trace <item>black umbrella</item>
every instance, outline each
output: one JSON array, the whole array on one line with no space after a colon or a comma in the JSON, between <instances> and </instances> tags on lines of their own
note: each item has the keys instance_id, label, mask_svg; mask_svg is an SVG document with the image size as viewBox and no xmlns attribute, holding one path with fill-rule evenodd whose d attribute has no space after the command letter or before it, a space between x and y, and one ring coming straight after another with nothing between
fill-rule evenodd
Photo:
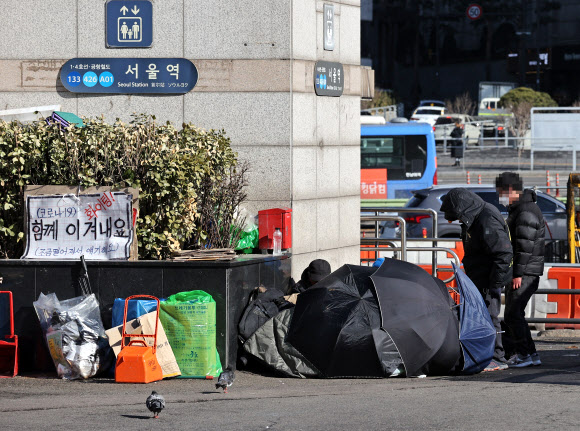
<instances>
[{"instance_id":1,"label":"black umbrella","mask_svg":"<svg viewBox=\"0 0 580 431\"><path fill-rule=\"evenodd\" d=\"M460 358L460 351L458 321L453 309L454 304L443 282L434 278L421 268L411 263L392 259L386 259L380 268L371 276L376 292L381 313L381 326L389 334L396 346L404 363L407 375L412 376L418 374L446 374L452 370Z\"/></svg>"},{"instance_id":2,"label":"black umbrella","mask_svg":"<svg viewBox=\"0 0 580 431\"><path fill-rule=\"evenodd\" d=\"M382 377L392 374L402 362L396 347L387 333L380 329L381 321L378 305L370 276L376 269L352 265L344 265L298 296L297 302L286 340L317 368L325 377L342 377L367 376Z\"/></svg>"}]
</instances>

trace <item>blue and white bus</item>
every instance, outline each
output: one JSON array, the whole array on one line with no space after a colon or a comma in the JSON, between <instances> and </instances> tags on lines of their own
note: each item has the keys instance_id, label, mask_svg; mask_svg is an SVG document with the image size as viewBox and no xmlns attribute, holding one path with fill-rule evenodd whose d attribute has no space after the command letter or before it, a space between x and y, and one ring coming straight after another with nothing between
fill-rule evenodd
<instances>
[{"instance_id":1,"label":"blue and white bus","mask_svg":"<svg viewBox=\"0 0 580 431\"><path fill-rule=\"evenodd\" d=\"M364 180L373 174L386 171L386 191L381 184L382 197L389 199L406 199L412 196L412 191L429 187L437 183L437 164L435 142L432 127L426 123L406 122L408 123L390 123L378 125L361 125L361 198L365 198L367 193L362 190L369 187ZM373 199L372 192L368 197Z\"/></svg>"}]
</instances>

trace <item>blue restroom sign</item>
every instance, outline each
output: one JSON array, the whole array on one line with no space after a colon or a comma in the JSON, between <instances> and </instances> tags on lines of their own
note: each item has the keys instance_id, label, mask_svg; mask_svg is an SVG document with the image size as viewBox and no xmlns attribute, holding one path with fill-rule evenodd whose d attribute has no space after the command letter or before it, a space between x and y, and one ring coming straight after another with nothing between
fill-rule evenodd
<instances>
[{"instance_id":1,"label":"blue restroom sign","mask_svg":"<svg viewBox=\"0 0 580 431\"><path fill-rule=\"evenodd\" d=\"M320 61L315 63L314 78L315 94L322 96L332 96L337 97L342 95L344 87L344 71L341 63L333 62Z\"/></svg>"},{"instance_id":2,"label":"blue restroom sign","mask_svg":"<svg viewBox=\"0 0 580 431\"><path fill-rule=\"evenodd\" d=\"M151 47L153 36L153 7L150 0L136 0L132 1L120 0L108 0L106 4L106 46L109 48L130 48Z\"/></svg>"},{"instance_id":3,"label":"blue restroom sign","mask_svg":"<svg viewBox=\"0 0 580 431\"><path fill-rule=\"evenodd\" d=\"M60 78L65 88L69 91L79 93L141 94L145 93L172 94L185 94L194 88L197 82L198 74L196 67L191 61L183 58L76 58L68 61L61 67Z\"/></svg>"}]
</instances>

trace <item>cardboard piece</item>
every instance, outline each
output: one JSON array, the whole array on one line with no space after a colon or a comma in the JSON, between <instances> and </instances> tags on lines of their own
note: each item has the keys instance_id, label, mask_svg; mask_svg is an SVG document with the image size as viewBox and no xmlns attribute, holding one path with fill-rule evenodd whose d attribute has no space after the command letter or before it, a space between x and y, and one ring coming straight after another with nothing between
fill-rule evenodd
<instances>
[{"instance_id":1,"label":"cardboard piece","mask_svg":"<svg viewBox=\"0 0 580 431\"><path fill-rule=\"evenodd\" d=\"M163 373L163 378L179 376L181 373L173 352L161 323L159 320L158 324L156 356ZM155 330L155 319L157 312L155 311L150 313L143 315L136 319L127 322L126 327L126 332L130 334L154 334ZM122 324L106 331L110 345L117 357L121 349ZM153 339L150 337L131 337L129 341L134 340L144 340L148 345L152 345Z\"/></svg>"}]
</instances>

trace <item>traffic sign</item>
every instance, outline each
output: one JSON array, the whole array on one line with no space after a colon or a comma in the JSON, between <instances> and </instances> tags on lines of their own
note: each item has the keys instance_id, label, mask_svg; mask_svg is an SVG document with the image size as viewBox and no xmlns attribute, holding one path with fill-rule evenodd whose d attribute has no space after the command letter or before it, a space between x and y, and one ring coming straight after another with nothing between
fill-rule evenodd
<instances>
[{"instance_id":1,"label":"traffic sign","mask_svg":"<svg viewBox=\"0 0 580 431\"><path fill-rule=\"evenodd\" d=\"M481 18L482 14L482 8L480 5L476 4L470 4L467 8L466 12L467 16L470 20L476 20Z\"/></svg>"},{"instance_id":2,"label":"traffic sign","mask_svg":"<svg viewBox=\"0 0 580 431\"><path fill-rule=\"evenodd\" d=\"M107 93L130 94L148 93L169 94L185 94L195 87L198 77L198 73L194 64L189 60L182 58L75 58L68 61L62 66L60 74L61 82L68 91L78 93Z\"/></svg>"},{"instance_id":3,"label":"traffic sign","mask_svg":"<svg viewBox=\"0 0 580 431\"><path fill-rule=\"evenodd\" d=\"M344 86L344 71L341 63L334 62L318 61L315 65L314 77L315 93L322 96L332 96L337 97L342 95Z\"/></svg>"},{"instance_id":4,"label":"traffic sign","mask_svg":"<svg viewBox=\"0 0 580 431\"><path fill-rule=\"evenodd\" d=\"M325 4L323 9L324 15L324 50L334 50L335 41L334 34L334 5L329 4Z\"/></svg>"},{"instance_id":5,"label":"traffic sign","mask_svg":"<svg viewBox=\"0 0 580 431\"><path fill-rule=\"evenodd\" d=\"M106 46L109 48L128 48L151 47L153 36L153 8L151 0L135 0L131 1L119 0L108 0L106 4Z\"/></svg>"}]
</instances>

